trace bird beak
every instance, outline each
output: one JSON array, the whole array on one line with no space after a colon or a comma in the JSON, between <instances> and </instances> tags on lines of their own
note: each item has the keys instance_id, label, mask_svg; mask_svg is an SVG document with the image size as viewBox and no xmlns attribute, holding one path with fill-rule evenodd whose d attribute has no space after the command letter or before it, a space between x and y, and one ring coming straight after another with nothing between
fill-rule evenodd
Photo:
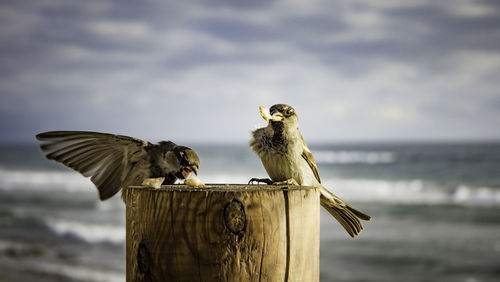
<instances>
[{"instance_id":1,"label":"bird beak","mask_svg":"<svg viewBox=\"0 0 500 282\"><path fill-rule=\"evenodd\" d=\"M191 175L193 172L196 176L197 174L197 168L194 166L187 166L182 169L182 177L183 175L184 179L188 179Z\"/></svg>"},{"instance_id":2,"label":"bird beak","mask_svg":"<svg viewBox=\"0 0 500 282\"><path fill-rule=\"evenodd\" d=\"M284 117L280 112L278 112L274 113L271 117L271 120L277 122L282 121Z\"/></svg>"},{"instance_id":3,"label":"bird beak","mask_svg":"<svg viewBox=\"0 0 500 282\"><path fill-rule=\"evenodd\" d=\"M282 121L284 117L283 116L281 113L277 112L272 115L270 114L269 109L263 106L260 106L259 109L260 113L264 120L269 121Z\"/></svg>"},{"instance_id":4,"label":"bird beak","mask_svg":"<svg viewBox=\"0 0 500 282\"><path fill-rule=\"evenodd\" d=\"M191 168L189 167L184 167L182 170L182 177L183 175L184 179L188 179L192 172L193 172Z\"/></svg>"}]
</instances>

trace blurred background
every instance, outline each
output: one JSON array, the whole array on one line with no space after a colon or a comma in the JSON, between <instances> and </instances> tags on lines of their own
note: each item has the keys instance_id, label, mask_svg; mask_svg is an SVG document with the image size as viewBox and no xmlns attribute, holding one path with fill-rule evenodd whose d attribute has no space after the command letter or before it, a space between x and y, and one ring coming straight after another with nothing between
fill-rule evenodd
<instances>
[{"instance_id":1,"label":"blurred background","mask_svg":"<svg viewBox=\"0 0 500 282\"><path fill-rule=\"evenodd\" d=\"M169 140L193 147L201 158L200 178L206 183L246 183L249 178L267 176L260 162L247 146L251 130L264 125L257 108L283 102L294 106L300 117L301 131L316 158L324 185L349 202L374 216L358 239L351 239L337 222L322 210L321 219L321 281L498 281L500 277L500 6L496 0L384 1L239 1L219 0L197 1L131 1L3 0L0 4L0 281L123 281L125 273L124 206L119 197L101 203L91 181L60 165L44 159L33 136L39 132L51 130L88 130L128 135L150 141Z\"/></svg>"}]
</instances>

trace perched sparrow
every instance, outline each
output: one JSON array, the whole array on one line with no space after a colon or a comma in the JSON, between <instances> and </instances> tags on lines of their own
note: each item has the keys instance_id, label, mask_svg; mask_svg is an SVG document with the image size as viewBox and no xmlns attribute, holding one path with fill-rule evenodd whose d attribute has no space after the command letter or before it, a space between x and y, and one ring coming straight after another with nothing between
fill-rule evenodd
<instances>
[{"instance_id":1,"label":"perched sparrow","mask_svg":"<svg viewBox=\"0 0 500 282\"><path fill-rule=\"evenodd\" d=\"M260 112L263 118L270 123L265 127L257 129L252 132L253 137L249 145L260 158L268 174L272 181L268 179L260 179L252 178L250 182L254 181L278 184L290 184L320 187L320 200L321 204L331 215L335 217L352 237L359 234L363 228L359 219L369 221L371 217L356 209L339 198L322 186L316 163L299 130L299 126L297 114L291 106L283 104L278 104L272 106L269 110L260 106Z\"/></svg>"},{"instance_id":2,"label":"perched sparrow","mask_svg":"<svg viewBox=\"0 0 500 282\"><path fill-rule=\"evenodd\" d=\"M77 131L51 131L38 134L36 138L44 143L40 145L41 149L47 153L46 157L61 163L79 172L86 177L90 177L98 190L100 199L105 200L111 197L123 188L133 185L145 185L158 187L162 184L172 184L178 179L187 179L196 174L200 164L197 154L190 148L177 145L170 141L161 141L157 145L127 136L93 132Z\"/></svg>"}]
</instances>

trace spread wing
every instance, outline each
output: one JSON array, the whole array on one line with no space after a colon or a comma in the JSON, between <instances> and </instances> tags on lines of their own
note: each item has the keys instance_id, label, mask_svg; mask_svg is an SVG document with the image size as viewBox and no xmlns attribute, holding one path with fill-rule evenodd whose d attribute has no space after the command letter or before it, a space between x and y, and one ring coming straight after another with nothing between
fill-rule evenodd
<instances>
[{"instance_id":1,"label":"spread wing","mask_svg":"<svg viewBox=\"0 0 500 282\"><path fill-rule=\"evenodd\" d=\"M43 151L47 153L46 157L61 163L79 172L86 177L91 177L91 181L95 184L99 192L99 196L101 200L107 199L115 194L121 189L121 185L130 167L131 159L136 160L147 158L147 153L144 148L151 145L141 140L126 136L116 135L103 133L79 131L51 131L38 134L36 138L44 143L40 147Z\"/></svg>"},{"instance_id":2,"label":"spread wing","mask_svg":"<svg viewBox=\"0 0 500 282\"><path fill-rule=\"evenodd\" d=\"M303 148L302 157L306 160L314 174L315 178L317 179L320 184L321 182L317 166L313 156L305 141L301 135L301 137L303 144Z\"/></svg>"}]
</instances>

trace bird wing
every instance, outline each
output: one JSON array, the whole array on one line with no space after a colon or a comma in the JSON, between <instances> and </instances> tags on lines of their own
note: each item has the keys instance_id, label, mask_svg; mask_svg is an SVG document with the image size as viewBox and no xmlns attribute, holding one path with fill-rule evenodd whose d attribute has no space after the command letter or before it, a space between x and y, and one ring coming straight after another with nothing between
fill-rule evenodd
<instances>
[{"instance_id":1,"label":"bird wing","mask_svg":"<svg viewBox=\"0 0 500 282\"><path fill-rule=\"evenodd\" d=\"M316 163L312 154L305 141L303 137L301 135L301 139L303 144L303 149L302 156L306 161L310 167L313 172L315 177L318 181L320 184L321 182L318 169Z\"/></svg>"},{"instance_id":2,"label":"bird wing","mask_svg":"<svg viewBox=\"0 0 500 282\"><path fill-rule=\"evenodd\" d=\"M91 177L91 181L95 184L99 192L99 196L101 200L108 199L119 191L122 183L129 171L134 161L138 161L147 157L147 153L144 147L151 146L151 144L138 139L126 136L103 133L79 131L51 131L38 134L36 138L44 143L40 145L40 148L47 153L46 157L61 163L79 172L86 177Z\"/></svg>"}]
</instances>

